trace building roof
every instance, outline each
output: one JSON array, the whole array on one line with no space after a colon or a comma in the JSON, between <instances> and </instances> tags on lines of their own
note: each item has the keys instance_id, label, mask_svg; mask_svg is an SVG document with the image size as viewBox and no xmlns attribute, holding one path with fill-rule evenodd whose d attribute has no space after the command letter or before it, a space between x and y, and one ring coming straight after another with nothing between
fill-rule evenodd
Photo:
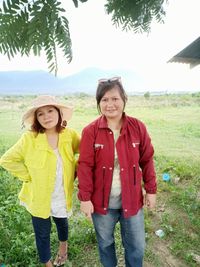
<instances>
[{"instance_id":1,"label":"building roof","mask_svg":"<svg viewBox=\"0 0 200 267\"><path fill-rule=\"evenodd\" d=\"M168 62L174 62L190 64L190 68L192 68L200 64L200 37L199 37L195 40L181 51L170 59Z\"/></svg>"}]
</instances>

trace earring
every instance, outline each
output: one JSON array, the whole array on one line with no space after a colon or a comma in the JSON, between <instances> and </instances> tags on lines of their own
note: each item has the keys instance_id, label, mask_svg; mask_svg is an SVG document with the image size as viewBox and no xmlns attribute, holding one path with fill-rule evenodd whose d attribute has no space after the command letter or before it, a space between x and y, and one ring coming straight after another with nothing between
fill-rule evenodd
<instances>
[{"instance_id":1,"label":"earring","mask_svg":"<svg viewBox=\"0 0 200 267\"><path fill-rule=\"evenodd\" d=\"M67 125L67 121L65 120L63 120L61 124L61 126L65 128Z\"/></svg>"}]
</instances>

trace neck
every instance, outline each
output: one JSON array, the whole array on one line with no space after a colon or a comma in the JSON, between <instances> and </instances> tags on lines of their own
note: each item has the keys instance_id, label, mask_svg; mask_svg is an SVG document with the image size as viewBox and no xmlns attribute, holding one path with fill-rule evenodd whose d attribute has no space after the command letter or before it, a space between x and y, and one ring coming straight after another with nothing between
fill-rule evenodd
<instances>
[{"instance_id":1,"label":"neck","mask_svg":"<svg viewBox=\"0 0 200 267\"><path fill-rule=\"evenodd\" d=\"M122 125L122 117L118 118L112 119L107 118L107 122L110 129L115 130L120 130Z\"/></svg>"},{"instance_id":2,"label":"neck","mask_svg":"<svg viewBox=\"0 0 200 267\"><path fill-rule=\"evenodd\" d=\"M58 132L54 129L49 129L45 131L46 137L47 135L47 140L49 144L52 149L56 149L58 146Z\"/></svg>"},{"instance_id":3,"label":"neck","mask_svg":"<svg viewBox=\"0 0 200 267\"><path fill-rule=\"evenodd\" d=\"M50 129L46 129L45 132L46 135L57 135L58 134L56 130L56 128L52 128Z\"/></svg>"}]
</instances>

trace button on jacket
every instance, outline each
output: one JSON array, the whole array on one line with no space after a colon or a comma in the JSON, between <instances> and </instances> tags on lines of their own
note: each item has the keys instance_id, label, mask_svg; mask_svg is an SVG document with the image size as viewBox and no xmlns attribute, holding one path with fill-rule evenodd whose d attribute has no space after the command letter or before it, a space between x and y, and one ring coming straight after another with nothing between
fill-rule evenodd
<instances>
[{"instance_id":1,"label":"button on jacket","mask_svg":"<svg viewBox=\"0 0 200 267\"><path fill-rule=\"evenodd\" d=\"M0 159L0 165L22 181L23 181L23 185L18 197L25 205L28 211L34 216L43 218L47 218L50 216L51 202L51 195L54 189L56 174L56 165L57 159L53 150L49 145L45 134L39 133L36 137L35 133L29 131L24 133L17 143L6 152ZM76 163L74 155L78 152L80 137L74 130L66 128L59 135L58 149L63 161L63 174L64 188L66 196L66 203L67 211L70 211L72 207L72 200L73 186L75 171L75 167Z\"/></svg>"},{"instance_id":2,"label":"button on jacket","mask_svg":"<svg viewBox=\"0 0 200 267\"><path fill-rule=\"evenodd\" d=\"M128 116L124 112L123 117L123 123L119 138L116 143L116 148L120 169L121 189L122 207L124 215L126 218L136 214L143 205L142 183L147 193L155 194L157 189L155 172L153 158L154 150L148 133L144 124L138 119ZM86 201L91 200L94 206L95 212L106 215L109 203L109 197L111 189L114 164L114 138L112 130L109 130L105 116L101 116L83 129L80 147L80 155L78 165L78 174L79 186L78 197L80 201Z\"/></svg>"}]
</instances>

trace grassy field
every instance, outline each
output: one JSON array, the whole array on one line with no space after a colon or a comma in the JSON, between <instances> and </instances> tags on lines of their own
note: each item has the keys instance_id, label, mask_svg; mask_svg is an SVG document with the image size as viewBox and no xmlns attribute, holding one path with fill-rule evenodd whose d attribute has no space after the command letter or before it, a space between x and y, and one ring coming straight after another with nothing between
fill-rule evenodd
<instances>
[{"instance_id":1,"label":"grassy field","mask_svg":"<svg viewBox=\"0 0 200 267\"><path fill-rule=\"evenodd\" d=\"M145 211L145 227L147 244L144 267L163 267L167 266L182 267L190 267L200 266L200 218L200 113L200 92L199 94L154 96L147 98L140 96L130 96L126 109L127 114L138 118L145 123L151 136L155 151L155 163L158 181L158 198L157 207L154 212ZM0 264L5 263L6 267L35 267L39 266L35 247L30 215L18 204L17 196L21 185L19 181L2 169L0 169L0 245ZM79 204L75 191L74 196L74 215L70 218L69 259L65 266L80 267L100 267L95 236L92 224L79 212ZM0 97L0 155L17 140L23 131L21 127L21 116L31 102L32 97L13 97ZM98 116L94 97L82 94L77 96L59 97L74 107L74 113L69 125L81 133L82 128L89 122ZM123 267L123 251L120 240L119 227L116 228L116 242L119 259L119 267ZM52 253L55 257L57 245L55 227L53 224L52 233ZM163 182L162 177L163 173L168 173L172 179L168 182ZM161 239L154 232L159 229L164 230L164 235Z\"/></svg>"}]
</instances>

